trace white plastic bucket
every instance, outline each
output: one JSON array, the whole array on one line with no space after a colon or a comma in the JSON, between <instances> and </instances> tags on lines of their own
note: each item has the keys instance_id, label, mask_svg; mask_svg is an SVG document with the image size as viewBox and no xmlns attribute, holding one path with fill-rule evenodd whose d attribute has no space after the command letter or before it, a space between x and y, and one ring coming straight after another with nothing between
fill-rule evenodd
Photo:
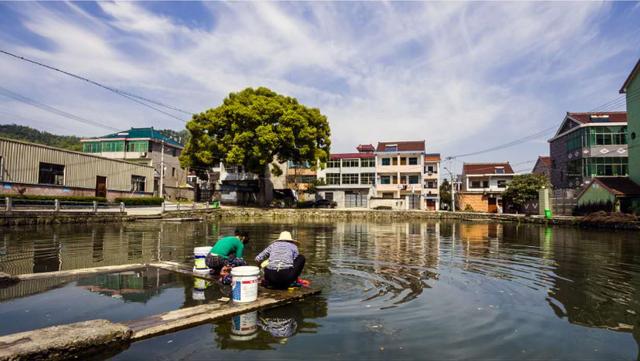
<instances>
[{"instance_id":1,"label":"white plastic bucket","mask_svg":"<svg viewBox=\"0 0 640 361\"><path fill-rule=\"evenodd\" d=\"M204 300L206 299L205 295L205 291L208 286L208 282L206 280L199 278L195 278L194 280L194 284L192 292L192 299L195 300Z\"/></svg>"},{"instance_id":2,"label":"white plastic bucket","mask_svg":"<svg viewBox=\"0 0 640 361\"><path fill-rule=\"evenodd\" d=\"M209 253L212 247L194 247L194 272L200 272L205 273L210 271L206 264L206 257Z\"/></svg>"},{"instance_id":3,"label":"white plastic bucket","mask_svg":"<svg viewBox=\"0 0 640 361\"><path fill-rule=\"evenodd\" d=\"M252 302L257 299L258 291L258 282L260 271L258 267L252 266L240 266L232 268L231 272L232 280L232 298L234 302L241 303Z\"/></svg>"},{"instance_id":4,"label":"white plastic bucket","mask_svg":"<svg viewBox=\"0 0 640 361\"><path fill-rule=\"evenodd\" d=\"M258 329L257 320L258 318L257 311L235 316L232 319L232 334L240 336L246 336L254 334Z\"/></svg>"}]
</instances>

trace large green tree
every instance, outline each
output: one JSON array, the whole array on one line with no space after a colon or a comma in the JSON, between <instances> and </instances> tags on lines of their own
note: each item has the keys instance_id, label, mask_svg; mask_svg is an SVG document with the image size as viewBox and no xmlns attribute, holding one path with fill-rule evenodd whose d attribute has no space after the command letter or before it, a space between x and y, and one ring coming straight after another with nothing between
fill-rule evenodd
<instances>
[{"instance_id":1,"label":"large green tree","mask_svg":"<svg viewBox=\"0 0 640 361\"><path fill-rule=\"evenodd\" d=\"M220 106L195 115L186 125L191 135L180 158L181 166L197 169L204 169L219 161L228 166L233 165L243 166L246 171L257 174L260 178L260 186L263 193L259 203L263 203L270 198L264 181L273 160L315 164L318 160L323 163L328 159L330 145L330 128L326 117L316 108L310 108L299 103L295 98L281 95L267 88L248 88L236 93L230 93ZM279 175L283 172L275 164L271 170L274 175Z\"/></svg>"},{"instance_id":2,"label":"large green tree","mask_svg":"<svg viewBox=\"0 0 640 361\"><path fill-rule=\"evenodd\" d=\"M527 202L538 198L538 190L545 188L550 188L550 184L548 179L546 176L538 174L526 174L514 176L507 189L504 191L502 195L505 201L514 206L520 210Z\"/></svg>"}]
</instances>

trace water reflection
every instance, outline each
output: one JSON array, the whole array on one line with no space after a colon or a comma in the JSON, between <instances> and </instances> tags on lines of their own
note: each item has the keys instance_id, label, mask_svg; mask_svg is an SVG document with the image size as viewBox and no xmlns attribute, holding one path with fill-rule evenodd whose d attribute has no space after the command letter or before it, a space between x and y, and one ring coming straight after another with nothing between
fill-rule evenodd
<instances>
[{"instance_id":1,"label":"water reflection","mask_svg":"<svg viewBox=\"0 0 640 361\"><path fill-rule=\"evenodd\" d=\"M334 315L365 318L384 314L400 329L412 329L422 323L440 331L433 338L441 338L449 332L455 336L461 327L473 330L474 337L481 340L484 348L501 347L496 341L509 339L508 345L518 345L511 334L516 328L524 341L528 332L558 329L582 337L584 330L597 330L609 335L623 335L640 345L640 246L637 232L609 232L515 224L436 222L383 222L269 223L240 220L235 222L183 223L141 223L120 225L64 226L11 229L3 234L0 246L0 272L23 273L151 261L157 259L190 262L193 247L213 244L218 237L229 234L237 227L248 230L253 241L247 245L247 258L252 258L283 230L291 230L302 243L299 248L307 258L305 273L315 286L321 287L325 298L318 302L326 310L328 303ZM232 320L226 320L214 327L215 343L221 349L274 349L284 338L271 333L259 314L256 318L256 337L250 340L232 339ZM225 290L193 279L175 278L184 292L181 307L202 303L224 295ZM115 287L103 279L91 283L98 292L132 294L135 288L120 279ZM306 329L294 310L290 310L290 317L272 317L283 331L294 329L294 335ZM533 342L541 349L559 347L551 336ZM171 280L146 275L151 283L158 283L156 298ZM450 308L464 316L460 324L454 323ZM611 351L628 349L615 343L608 346ZM39 286L31 285L22 291L36 293ZM0 290L0 300L11 296L4 290ZM42 289L59 286L43 282ZM490 357L488 353L472 355ZM416 331L424 338L425 331Z\"/></svg>"},{"instance_id":2,"label":"water reflection","mask_svg":"<svg viewBox=\"0 0 640 361\"><path fill-rule=\"evenodd\" d=\"M314 319L326 317L328 308L325 298L316 297L311 300L270 309L252 312L241 315L235 316L230 320L226 319L215 323L213 328L214 340L217 347L224 350L228 349L243 350L273 350L279 345L285 345L289 339L300 333L315 334L320 326Z\"/></svg>"}]
</instances>

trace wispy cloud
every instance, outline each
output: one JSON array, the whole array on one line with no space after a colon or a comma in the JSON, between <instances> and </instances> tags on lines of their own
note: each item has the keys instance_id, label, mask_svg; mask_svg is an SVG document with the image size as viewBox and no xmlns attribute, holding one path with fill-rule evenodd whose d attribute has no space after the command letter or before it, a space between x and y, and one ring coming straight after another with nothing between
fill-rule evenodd
<instances>
[{"instance_id":1,"label":"wispy cloud","mask_svg":"<svg viewBox=\"0 0 640 361\"><path fill-rule=\"evenodd\" d=\"M619 82L638 53L630 32L610 28L611 22L628 21L627 30L640 30L632 18L616 15L617 8L611 3L275 3L204 3L202 8L212 20L208 27L191 27L183 14L160 13L147 3L105 3L89 6L78 4L11 4L24 30L10 36L0 36L2 47L196 112L218 105L226 94L250 86L267 86L321 109L330 119L335 150L348 152L356 143L390 139L427 139L431 151L461 153L517 138L559 122L566 110L587 110L614 97ZM42 101L89 118L92 114L117 127L152 125L179 128L182 124L89 86L1 57L2 82L18 91L27 91ZM0 98L0 107L26 118L51 118L50 130L66 131L60 124L67 122ZM546 151L545 143L536 142L519 148L517 153L486 155L490 158L526 160ZM34 35L46 40L47 46L14 40ZM98 134L104 131L84 127L84 134ZM637 11L631 3L629 13Z\"/></svg>"}]
</instances>

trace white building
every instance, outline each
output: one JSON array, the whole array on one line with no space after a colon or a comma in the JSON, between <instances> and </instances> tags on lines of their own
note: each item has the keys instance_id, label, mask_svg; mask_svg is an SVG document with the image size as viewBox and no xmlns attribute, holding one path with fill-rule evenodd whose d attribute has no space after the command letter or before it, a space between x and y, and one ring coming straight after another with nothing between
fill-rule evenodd
<instances>
[{"instance_id":1,"label":"white building","mask_svg":"<svg viewBox=\"0 0 640 361\"><path fill-rule=\"evenodd\" d=\"M324 199L336 202L338 208L369 208L369 200L375 193L375 184L376 174L374 147L371 145L360 145L357 147L358 153L349 153L331 154L326 168L322 169L317 172L317 177L326 184L317 187L319 196Z\"/></svg>"}]
</instances>

